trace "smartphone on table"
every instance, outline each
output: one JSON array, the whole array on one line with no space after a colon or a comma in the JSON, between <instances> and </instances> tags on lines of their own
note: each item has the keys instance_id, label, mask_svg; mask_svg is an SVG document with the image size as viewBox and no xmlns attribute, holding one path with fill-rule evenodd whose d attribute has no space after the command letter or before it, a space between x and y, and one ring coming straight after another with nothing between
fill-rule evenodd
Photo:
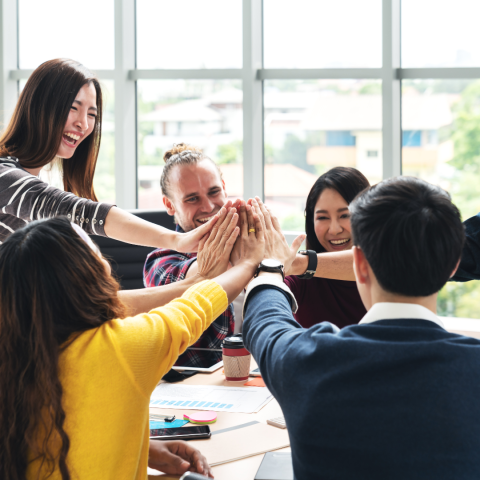
<instances>
[{"instance_id":1,"label":"smartphone on table","mask_svg":"<svg viewBox=\"0 0 480 480\"><path fill-rule=\"evenodd\" d=\"M196 439L211 438L211 433L210 429L208 425L203 425L201 426L197 426L173 428L150 429L150 439L155 440L191 440Z\"/></svg>"},{"instance_id":2,"label":"smartphone on table","mask_svg":"<svg viewBox=\"0 0 480 480\"><path fill-rule=\"evenodd\" d=\"M249 374L251 376L255 376L253 377L257 376L260 377L261 375L260 369L258 367L255 369L251 370Z\"/></svg>"}]
</instances>

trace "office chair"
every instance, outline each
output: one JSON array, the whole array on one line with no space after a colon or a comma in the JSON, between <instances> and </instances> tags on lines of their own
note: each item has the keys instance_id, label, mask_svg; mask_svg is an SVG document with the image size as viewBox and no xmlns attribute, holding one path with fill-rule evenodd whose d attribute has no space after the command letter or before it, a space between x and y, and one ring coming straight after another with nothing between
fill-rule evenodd
<instances>
[{"instance_id":1,"label":"office chair","mask_svg":"<svg viewBox=\"0 0 480 480\"><path fill-rule=\"evenodd\" d=\"M128 244L111 238L93 235L91 238L99 247L102 253L111 263L113 272L115 273L121 285L121 289L126 290L143 288L143 268L147 255L156 248ZM136 210L131 210L130 213L148 221L175 231L175 225L172 217L164 211Z\"/></svg>"}]
</instances>

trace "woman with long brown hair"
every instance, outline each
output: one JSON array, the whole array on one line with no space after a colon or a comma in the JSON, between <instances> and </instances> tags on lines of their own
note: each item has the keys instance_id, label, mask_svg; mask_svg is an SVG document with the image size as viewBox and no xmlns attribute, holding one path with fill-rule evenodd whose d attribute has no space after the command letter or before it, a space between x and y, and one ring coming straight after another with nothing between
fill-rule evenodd
<instances>
[{"instance_id":1,"label":"woman with long brown hair","mask_svg":"<svg viewBox=\"0 0 480 480\"><path fill-rule=\"evenodd\" d=\"M247 223L243 221L241 243L237 242L239 260L231 270L226 271L232 249L239 232L238 217L233 208L228 214L222 208L221 219L200 243L198 256L199 272L193 286L167 305L129 318L117 295L118 285L111 275L109 267L95 250L72 227L69 221L63 217L33 222L12 234L0 247L0 432L0 478L14 480L52 478L65 480L73 478L107 478L146 479L149 439L148 420L149 398L160 379L171 367L180 353L193 343L249 282L264 254L264 233L259 215L249 211L248 225L255 225L256 233L246 232ZM215 281L202 281L224 271Z\"/></svg>"},{"instance_id":2,"label":"woman with long brown hair","mask_svg":"<svg viewBox=\"0 0 480 480\"><path fill-rule=\"evenodd\" d=\"M350 167L335 167L320 176L312 187L307 197L305 215L306 247L311 253L320 254L331 252L338 252L351 249L353 244L352 239L348 206L359 193L370 186L367 178L357 169ZM341 328L349 325L358 323L366 313L365 308L359 294L355 281L337 280L317 277L309 278L305 275L297 276L293 275L285 278L285 282L290 288L298 301L298 310L294 317L303 327L308 328L322 321L328 321Z\"/></svg>"},{"instance_id":3,"label":"woman with long brown hair","mask_svg":"<svg viewBox=\"0 0 480 480\"><path fill-rule=\"evenodd\" d=\"M93 187L93 180L101 139L102 107L102 93L98 79L80 63L66 59L55 59L43 63L31 75L22 91L10 122L0 139L0 242L4 241L12 232L34 220L65 215L89 234L103 235L130 243L155 247L166 247L181 251L195 251L201 238L210 230L217 217L210 223L187 233L174 232L145 221L110 204L98 202ZM61 163L65 191L50 186L37 178L40 170L56 159Z\"/></svg>"}]
</instances>

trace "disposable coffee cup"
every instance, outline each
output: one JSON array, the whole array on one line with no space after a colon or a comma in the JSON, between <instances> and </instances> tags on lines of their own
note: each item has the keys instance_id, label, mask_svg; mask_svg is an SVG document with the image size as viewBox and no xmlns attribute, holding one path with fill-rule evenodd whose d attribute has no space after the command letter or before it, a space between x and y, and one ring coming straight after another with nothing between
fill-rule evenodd
<instances>
[{"instance_id":1,"label":"disposable coffee cup","mask_svg":"<svg viewBox=\"0 0 480 480\"><path fill-rule=\"evenodd\" d=\"M251 355L244 346L242 334L237 334L230 337L226 337L223 342L222 347L224 370L227 381L244 381L248 379L250 370Z\"/></svg>"}]
</instances>

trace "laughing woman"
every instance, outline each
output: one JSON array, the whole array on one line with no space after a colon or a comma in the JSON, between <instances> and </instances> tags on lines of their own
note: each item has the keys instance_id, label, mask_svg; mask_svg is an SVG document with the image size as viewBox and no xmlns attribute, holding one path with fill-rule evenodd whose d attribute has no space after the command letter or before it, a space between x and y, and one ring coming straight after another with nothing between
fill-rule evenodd
<instances>
[{"instance_id":1,"label":"laughing woman","mask_svg":"<svg viewBox=\"0 0 480 480\"><path fill-rule=\"evenodd\" d=\"M20 96L11 120L0 139L0 242L4 242L10 234L34 220L65 215L89 234L106 236L130 243L161 248L166 247L181 251L196 251L199 241L211 228L213 222L187 233L177 233L147 222L108 203L98 202L93 186L93 180L101 139L102 105L102 93L98 79L80 63L66 59L57 59L43 63L30 76ZM50 186L38 178L41 169L56 159L62 164L64 191Z\"/></svg>"},{"instance_id":2,"label":"laughing woman","mask_svg":"<svg viewBox=\"0 0 480 480\"><path fill-rule=\"evenodd\" d=\"M306 245L308 249L318 253L341 251L352 248L350 220L348 206L357 194L369 186L369 182L361 172L353 168L337 167L330 170L318 178L308 195L305 212L306 232ZM303 327L307 328L322 321L328 321L341 328L348 325L358 323L366 312L357 289L355 281L334 280L330 279L315 277L308 279L293 275L286 277L285 282L293 292L298 302L298 310L295 315L296 319Z\"/></svg>"}]
</instances>

